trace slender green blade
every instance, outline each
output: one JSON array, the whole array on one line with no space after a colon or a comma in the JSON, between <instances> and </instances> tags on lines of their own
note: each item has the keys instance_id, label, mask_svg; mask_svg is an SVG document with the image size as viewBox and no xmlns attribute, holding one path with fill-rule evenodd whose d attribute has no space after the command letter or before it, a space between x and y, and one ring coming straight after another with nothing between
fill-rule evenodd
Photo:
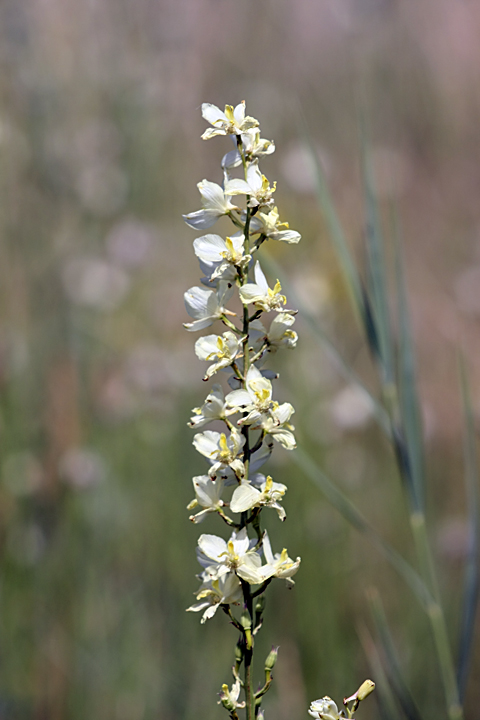
<instances>
[{"instance_id":1,"label":"slender green blade","mask_svg":"<svg viewBox=\"0 0 480 720\"><path fill-rule=\"evenodd\" d=\"M372 614L386 663L386 673L393 691L404 713L408 720L422 720L422 715L409 690L402 673L401 667L379 594L376 590L371 590L368 595Z\"/></svg>"},{"instance_id":2,"label":"slender green blade","mask_svg":"<svg viewBox=\"0 0 480 720\"><path fill-rule=\"evenodd\" d=\"M366 230L365 236L367 269L367 285L366 290L370 305L371 320L375 329L377 348L371 346L373 352L378 351L383 377L383 384L387 389L392 385L394 377L392 333L390 323L387 290L385 257L384 256L384 244L371 161L364 121L361 125L360 139L362 152L362 171L365 194Z\"/></svg>"},{"instance_id":3,"label":"slender green blade","mask_svg":"<svg viewBox=\"0 0 480 720\"><path fill-rule=\"evenodd\" d=\"M460 376L464 415L464 450L465 476L469 522L469 546L465 568L463 599L457 671L457 681L459 689L460 702L464 702L471 661L474 633L474 628L478 603L479 591L479 575L480 559L479 536L479 508L480 504L479 491L479 473L471 396L467 377L463 361L460 361Z\"/></svg>"},{"instance_id":4,"label":"slender green blade","mask_svg":"<svg viewBox=\"0 0 480 720\"><path fill-rule=\"evenodd\" d=\"M370 633L366 627L362 625L358 629L359 637L365 654L369 663L376 684L375 693L378 693L378 699L380 707L380 718L387 720L400 720L402 716L390 684L389 679L385 671L383 659Z\"/></svg>"},{"instance_id":5,"label":"slender green blade","mask_svg":"<svg viewBox=\"0 0 480 720\"><path fill-rule=\"evenodd\" d=\"M397 294L398 332L398 377L399 399L401 415L401 433L405 446L407 465L404 472L406 482L410 484L410 497L415 510L424 509L425 494L423 435L421 420L420 404L418 396L414 352L403 262L396 222L394 230L395 267Z\"/></svg>"},{"instance_id":6,"label":"slender green blade","mask_svg":"<svg viewBox=\"0 0 480 720\"><path fill-rule=\"evenodd\" d=\"M417 599L427 613L433 602L433 599L425 584L419 575L399 553L380 537L355 506L318 466L312 457L303 449L298 447L294 453L292 459L319 488L330 503L355 529L369 539L376 548L383 555L411 589Z\"/></svg>"}]
</instances>

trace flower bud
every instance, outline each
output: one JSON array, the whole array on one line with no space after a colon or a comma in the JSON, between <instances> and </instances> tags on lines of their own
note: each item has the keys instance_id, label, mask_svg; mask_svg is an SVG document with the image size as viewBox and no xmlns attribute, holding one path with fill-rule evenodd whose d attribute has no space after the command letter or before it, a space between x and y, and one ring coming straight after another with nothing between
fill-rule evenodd
<instances>
[{"instance_id":1,"label":"flower bud","mask_svg":"<svg viewBox=\"0 0 480 720\"><path fill-rule=\"evenodd\" d=\"M267 657L265 661L265 671L271 671L275 665L277 660L278 654L278 647L273 646L271 651Z\"/></svg>"},{"instance_id":2,"label":"flower bud","mask_svg":"<svg viewBox=\"0 0 480 720\"><path fill-rule=\"evenodd\" d=\"M353 701L352 711L354 712L358 707L359 703L371 694L375 688L375 684L372 680L366 679L362 684L356 692L352 696L345 698L343 702L344 702L345 707L349 702Z\"/></svg>"},{"instance_id":3,"label":"flower bud","mask_svg":"<svg viewBox=\"0 0 480 720\"><path fill-rule=\"evenodd\" d=\"M357 689L356 695L359 701L364 700L375 688L375 683L371 680L367 678L362 684L358 690Z\"/></svg>"},{"instance_id":4,"label":"flower bud","mask_svg":"<svg viewBox=\"0 0 480 720\"><path fill-rule=\"evenodd\" d=\"M252 623L251 618L249 612L245 609L241 616L240 623L244 629L245 635L246 649L251 650L253 646Z\"/></svg>"},{"instance_id":5,"label":"flower bud","mask_svg":"<svg viewBox=\"0 0 480 720\"><path fill-rule=\"evenodd\" d=\"M240 619L240 623L245 630L251 630L252 624L250 615L248 611L244 610L242 614Z\"/></svg>"},{"instance_id":6,"label":"flower bud","mask_svg":"<svg viewBox=\"0 0 480 720\"><path fill-rule=\"evenodd\" d=\"M236 644L235 651L235 662L237 666L240 666L243 660L244 654L242 646L240 642Z\"/></svg>"},{"instance_id":7,"label":"flower bud","mask_svg":"<svg viewBox=\"0 0 480 720\"><path fill-rule=\"evenodd\" d=\"M260 595L256 598L255 607L255 613L259 614L263 613L265 606L265 597L262 593L262 595Z\"/></svg>"}]
</instances>

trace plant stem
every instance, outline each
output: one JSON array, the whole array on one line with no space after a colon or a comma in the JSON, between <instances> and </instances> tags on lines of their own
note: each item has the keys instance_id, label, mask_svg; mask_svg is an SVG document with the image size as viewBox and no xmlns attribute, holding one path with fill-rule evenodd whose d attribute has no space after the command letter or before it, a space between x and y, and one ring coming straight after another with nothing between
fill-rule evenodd
<instances>
[{"instance_id":1,"label":"plant stem","mask_svg":"<svg viewBox=\"0 0 480 720\"><path fill-rule=\"evenodd\" d=\"M447 705L448 720L463 720L464 714L460 703L453 660L447 630L444 613L440 601L440 595L432 557L426 529L425 514L418 510L410 514L410 521L421 572L435 601L429 604L427 613L431 626L442 678Z\"/></svg>"},{"instance_id":2,"label":"plant stem","mask_svg":"<svg viewBox=\"0 0 480 720\"><path fill-rule=\"evenodd\" d=\"M244 631L245 643L244 666L245 671L244 680L244 685L246 709L246 720L255 720L255 696L252 690L253 635L253 625L254 617L251 591L248 583L242 580L242 586L245 606L250 616L251 624L250 634ZM249 345L249 330L250 320L248 306L245 304L243 314L243 386L246 390L246 381L248 370L250 366ZM249 440L249 426L243 426L242 431L245 438L243 462L245 467L245 480L248 481L251 451ZM251 210L248 205L250 197L246 195L246 216L244 230L244 249L246 256L249 252L250 246L250 237L249 233L251 214ZM243 147L240 136L237 136L237 146L242 159L245 179L247 181L247 166ZM248 281L248 266L242 270L240 282L243 287Z\"/></svg>"}]
</instances>

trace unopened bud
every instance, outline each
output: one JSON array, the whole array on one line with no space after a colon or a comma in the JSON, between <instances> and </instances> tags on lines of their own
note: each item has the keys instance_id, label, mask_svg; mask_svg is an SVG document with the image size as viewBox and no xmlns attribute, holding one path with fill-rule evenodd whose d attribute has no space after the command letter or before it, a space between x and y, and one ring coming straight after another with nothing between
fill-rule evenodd
<instances>
[{"instance_id":1,"label":"unopened bud","mask_svg":"<svg viewBox=\"0 0 480 720\"><path fill-rule=\"evenodd\" d=\"M255 613L260 614L264 611L265 605L265 596L263 595L259 595L256 600L255 607Z\"/></svg>"},{"instance_id":2,"label":"unopened bud","mask_svg":"<svg viewBox=\"0 0 480 720\"><path fill-rule=\"evenodd\" d=\"M245 642L247 650L251 650L253 646L252 623L250 615L248 611L245 609L241 616L240 623L244 629L245 637Z\"/></svg>"},{"instance_id":3,"label":"unopened bud","mask_svg":"<svg viewBox=\"0 0 480 720\"><path fill-rule=\"evenodd\" d=\"M243 649L240 643L237 643L236 647L235 648L235 661L238 666L242 663L244 655Z\"/></svg>"},{"instance_id":4,"label":"unopened bud","mask_svg":"<svg viewBox=\"0 0 480 720\"><path fill-rule=\"evenodd\" d=\"M250 615L248 611L244 610L242 614L240 619L240 623L245 630L250 630L252 626L252 623Z\"/></svg>"},{"instance_id":5,"label":"unopened bud","mask_svg":"<svg viewBox=\"0 0 480 720\"><path fill-rule=\"evenodd\" d=\"M371 694L375 688L375 684L371 679L365 680L357 691L356 695L359 701L364 700L367 696Z\"/></svg>"},{"instance_id":6,"label":"unopened bud","mask_svg":"<svg viewBox=\"0 0 480 720\"><path fill-rule=\"evenodd\" d=\"M277 660L278 654L278 647L273 646L272 649L267 657L265 661L265 671L271 671L275 665Z\"/></svg>"},{"instance_id":7,"label":"unopened bud","mask_svg":"<svg viewBox=\"0 0 480 720\"><path fill-rule=\"evenodd\" d=\"M356 692L352 696L345 698L343 702L344 702L345 707L349 702L353 701L353 711L356 710L360 702L366 698L375 688L375 684L372 680L366 679L362 684Z\"/></svg>"}]
</instances>

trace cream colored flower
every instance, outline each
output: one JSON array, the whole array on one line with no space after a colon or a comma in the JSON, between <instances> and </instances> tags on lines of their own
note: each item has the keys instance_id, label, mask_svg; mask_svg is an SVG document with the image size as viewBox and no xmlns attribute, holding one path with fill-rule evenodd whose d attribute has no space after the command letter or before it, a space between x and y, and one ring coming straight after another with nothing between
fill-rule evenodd
<instances>
[{"instance_id":1,"label":"cream colored flower","mask_svg":"<svg viewBox=\"0 0 480 720\"><path fill-rule=\"evenodd\" d=\"M214 126L206 130L201 137L204 139L209 139L217 135L240 135L250 129L259 125L258 121L254 118L245 115L245 101L243 101L235 107L228 105L225 106L225 111L223 112L215 105L207 103L202 104L202 117Z\"/></svg>"},{"instance_id":2,"label":"cream colored flower","mask_svg":"<svg viewBox=\"0 0 480 720\"><path fill-rule=\"evenodd\" d=\"M208 368L203 379L207 379L221 369L230 366L235 360L241 346L241 338L230 331L227 331L220 336L214 334L198 338L195 344L195 353L200 360L209 361L215 361Z\"/></svg>"},{"instance_id":3,"label":"cream colored flower","mask_svg":"<svg viewBox=\"0 0 480 720\"><path fill-rule=\"evenodd\" d=\"M267 178L260 171L256 162L252 162L247 169L247 176L246 180L238 179L229 180L225 185L225 192L232 196L239 195L249 195L248 206L253 208L258 206L265 207L270 207L273 203L273 194L276 188L276 183L271 187Z\"/></svg>"},{"instance_id":4,"label":"cream colored flower","mask_svg":"<svg viewBox=\"0 0 480 720\"><path fill-rule=\"evenodd\" d=\"M220 217L227 214L237 207L230 202L230 196L225 193L221 186L205 179L197 184L199 190L202 197L202 209L182 216L189 227L199 230L209 229L217 220Z\"/></svg>"},{"instance_id":5,"label":"cream colored flower","mask_svg":"<svg viewBox=\"0 0 480 720\"><path fill-rule=\"evenodd\" d=\"M257 260L254 272L256 283L248 283L239 288L239 293L242 303L247 305L252 303L261 309L267 312L273 310L280 311L284 310L282 306L286 304L286 297L280 294L282 288L278 279L273 289L269 288L266 278L262 270L259 262Z\"/></svg>"}]
</instances>

